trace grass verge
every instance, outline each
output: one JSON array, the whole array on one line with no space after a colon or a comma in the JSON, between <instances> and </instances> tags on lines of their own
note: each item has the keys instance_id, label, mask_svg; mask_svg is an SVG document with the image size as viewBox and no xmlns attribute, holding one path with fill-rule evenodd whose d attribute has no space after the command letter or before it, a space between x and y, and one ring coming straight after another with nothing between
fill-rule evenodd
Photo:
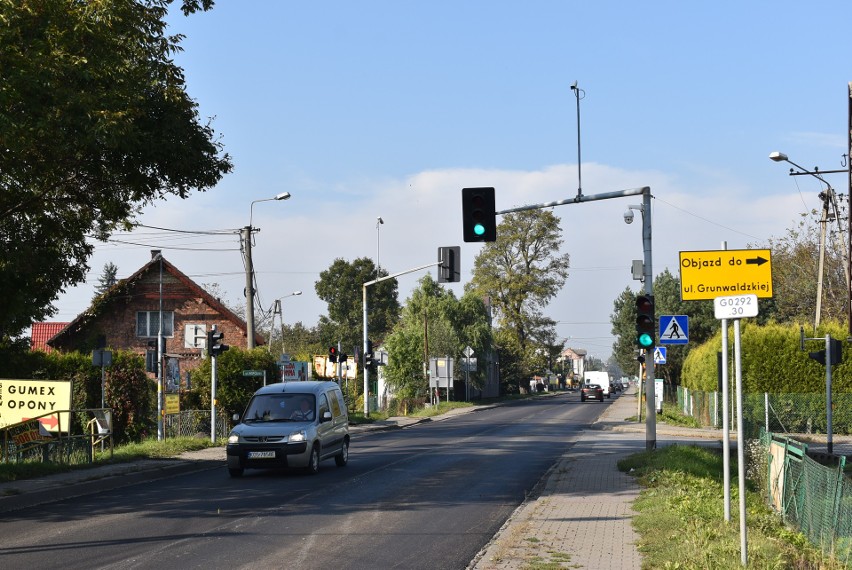
<instances>
[{"instance_id":1,"label":"grass verge","mask_svg":"<svg viewBox=\"0 0 852 570\"><path fill-rule=\"evenodd\" d=\"M97 451L94 462L90 464L69 465L45 462L28 461L17 463L0 463L0 482L6 482L46 476L51 474L95 467L99 465L118 463L150 458L168 458L175 457L184 452L224 445L226 440L222 439L214 443L205 438L187 437L167 438L163 441L151 440L114 447L112 457L108 451L103 452Z\"/></svg>"},{"instance_id":2,"label":"grass verge","mask_svg":"<svg viewBox=\"0 0 852 570\"><path fill-rule=\"evenodd\" d=\"M722 458L718 451L694 446L669 446L654 451L635 454L619 462L619 469L636 476L643 489L633 507L638 513L632 523L640 537L637 544L643 559L643 568L684 569L728 569L741 567L739 512L739 497L736 482L736 466L732 465L731 522L724 522ZM746 489L746 506L748 569L838 570L845 567L834 559L823 556L803 535L784 526L779 516L766 506L763 495Z\"/></svg>"}]
</instances>

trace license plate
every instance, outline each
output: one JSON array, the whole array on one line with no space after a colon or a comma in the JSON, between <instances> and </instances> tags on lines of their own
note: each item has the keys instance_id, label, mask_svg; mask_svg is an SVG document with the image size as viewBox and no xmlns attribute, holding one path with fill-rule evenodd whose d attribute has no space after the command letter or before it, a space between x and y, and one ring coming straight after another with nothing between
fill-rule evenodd
<instances>
[{"instance_id":1,"label":"license plate","mask_svg":"<svg viewBox=\"0 0 852 570\"><path fill-rule=\"evenodd\" d=\"M247 455L248 459L275 459L275 451L249 451Z\"/></svg>"}]
</instances>

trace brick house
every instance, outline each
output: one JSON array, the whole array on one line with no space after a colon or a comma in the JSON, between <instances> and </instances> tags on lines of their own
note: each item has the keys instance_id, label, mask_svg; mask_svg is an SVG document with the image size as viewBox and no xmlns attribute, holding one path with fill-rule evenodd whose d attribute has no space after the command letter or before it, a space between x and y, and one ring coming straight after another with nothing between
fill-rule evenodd
<instances>
[{"instance_id":1,"label":"brick house","mask_svg":"<svg viewBox=\"0 0 852 570\"><path fill-rule=\"evenodd\" d=\"M246 348L246 322L217 299L163 258L159 251L153 250L151 260L128 278L121 280L93 301L91 306L49 339L46 344L55 350L89 352L98 347L129 350L145 355L151 345L155 347L159 331L159 318L162 302L164 351L173 372L190 370L200 363L206 343L206 333L214 324L224 335L224 343L235 347ZM255 346L266 344L262 336L255 334Z\"/></svg>"}]
</instances>

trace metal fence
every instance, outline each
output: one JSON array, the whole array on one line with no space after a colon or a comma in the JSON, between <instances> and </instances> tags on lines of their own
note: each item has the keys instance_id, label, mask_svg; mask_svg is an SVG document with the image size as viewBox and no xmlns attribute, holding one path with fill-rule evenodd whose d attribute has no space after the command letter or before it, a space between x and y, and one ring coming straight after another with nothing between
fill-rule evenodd
<instances>
[{"instance_id":1,"label":"metal fence","mask_svg":"<svg viewBox=\"0 0 852 570\"><path fill-rule=\"evenodd\" d=\"M767 502L783 517L784 521L799 530L814 544L848 566L852 563L852 481L844 475L845 459L841 457L837 466L823 465L808 457L808 445L761 429L760 443L764 453L759 459L762 464Z\"/></svg>"},{"instance_id":2,"label":"metal fence","mask_svg":"<svg viewBox=\"0 0 852 570\"><path fill-rule=\"evenodd\" d=\"M828 418L825 393L809 393L775 394L743 394L743 421L746 438L758 438L761 429L808 443L811 452L828 452ZM722 393L697 391L679 387L676 394L672 394L668 405L676 405L680 412L697 420L702 426L720 428L722 424ZM833 394L831 441L832 453L836 455L852 456L852 393ZM730 394L729 413L730 426L736 426L737 411L735 404L735 395L732 390Z\"/></svg>"},{"instance_id":3,"label":"metal fence","mask_svg":"<svg viewBox=\"0 0 852 570\"><path fill-rule=\"evenodd\" d=\"M164 427L164 435L166 438L183 437L194 437L199 436L210 437L211 433L211 410L185 410L175 414L169 414L165 415ZM218 437L226 437L230 431L229 426L229 420L224 414L217 414L216 433Z\"/></svg>"}]
</instances>

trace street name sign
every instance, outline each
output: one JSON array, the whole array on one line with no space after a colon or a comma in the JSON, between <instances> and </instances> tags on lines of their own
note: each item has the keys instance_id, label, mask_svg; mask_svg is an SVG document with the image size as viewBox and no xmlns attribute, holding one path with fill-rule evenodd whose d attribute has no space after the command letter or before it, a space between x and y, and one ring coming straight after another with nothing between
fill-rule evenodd
<instances>
[{"instance_id":1,"label":"street name sign","mask_svg":"<svg viewBox=\"0 0 852 570\"><path fill-rule=\"evenodd\" d=\"M679 261L682 300L710 300L724 296L753 294L761 298L769 298L773 296L772 287L771 254L769 249L746 250L681 251Z\"/></svg>"},{"instance_id":2,"label":"street name sign","mask_svg":"<svg viewBox=\"0 0 852 570\"><path fill-rule=\"evenodd\" d=\"M752 294L750 295L739 295L718 297L714 299L714 314L716 319L734 319L752 317L758 316L758 299L756 295Z\"/></svg>"}]
</instances>

